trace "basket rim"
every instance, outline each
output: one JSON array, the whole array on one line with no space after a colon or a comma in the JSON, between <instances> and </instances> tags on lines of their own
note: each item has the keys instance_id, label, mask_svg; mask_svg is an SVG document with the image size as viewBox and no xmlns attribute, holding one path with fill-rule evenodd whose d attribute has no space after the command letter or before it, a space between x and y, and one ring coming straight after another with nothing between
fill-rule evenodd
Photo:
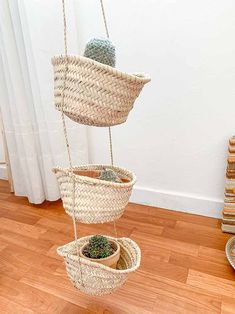
<instances>
[{"instance_id":1,"label":"basket rim","mask_svg":"<svg viewBox=\"0 0 235 314\"><path fill-rule=\"evenodd\" d=\"M77 60L82 61L82 62L106 71L113 75L115 75L121 78L127 79L134 82L138 82L146 84L147 83L151 81L151 79L149 75L142 73L135 73L131 74L117 70L117 69L105 64L103 64L92 59L84 57L85 56L75 55L70 55L66 56L61 54L62 55L57 55L53 57L52 56L51 62L53 66L54 66L60 63L59 61L66 60L67 58L69 62L72 62Z\"/></svg>"},{"instance_id":2,"label":"basket rim","mask_svg":"<svg viewBox=\"0 0 235 314\"><path fill-rule=\"evenodd\" d=\"M231 266L235 269L235 263L231 257L230 253L231 247L234 243L235 245L235 236L232 236L227 242L225 248L225 250L226 256Z\"/></svg>"},{"instance_id":3,"label":"basket rim","mask_svg":"<svg viewBox=\"0 0 235 314\"><path fill-rule=\"evenodd\" d=\"M56 175L59 171L60 172L67 175L71 177L76 181L83 182L96 185L97 184L106 186L111 187L116 187L123 188L130 187L134 185L136 181L136 175L132 172L124 168L119 167L110 165L94 164L88 164L86 165L76 166L64 168L62 167L56 167L52 168L52 170ZM113 169L115 170L126 173L132 178L131 181L125 183L121 183L109 181L102 180L94 178L83 176L76 174L74 174L73 170L96 170L98 167L98 169L103 168Z\"/></svg>"},{"instance_id":4,"label":"basket rim","mask_svg":"<svg viewBox=\"0 0 235 314\"><path fill-rule=\"evenodd\" d=\"M126 241L132 244L135 248L137 252L136 254L137 256L137 260L136 265L130 268L122 270L114 269L104 265L83 258L79 256L73 255L68 253L64 253L62 252L63 248L76 242L75 241L75 240L58 247L57 250L57 254L62 257L66 258L67 257L71 259L76 260L81 259L83 263L89 266L90 265L96 268L100 268L110 272L110 273L117 274L127 274L132 272L138 269L140 265L141 257L141 251L137 243L129 238L124 237L118 238L112 237L105 235L104 236L110 239L112 239L118 242L121 248L123 246L121 241ZM77 239L80 240L90 240L88 239L94 235L90 235Z\"/></svg>"}]
</instances>

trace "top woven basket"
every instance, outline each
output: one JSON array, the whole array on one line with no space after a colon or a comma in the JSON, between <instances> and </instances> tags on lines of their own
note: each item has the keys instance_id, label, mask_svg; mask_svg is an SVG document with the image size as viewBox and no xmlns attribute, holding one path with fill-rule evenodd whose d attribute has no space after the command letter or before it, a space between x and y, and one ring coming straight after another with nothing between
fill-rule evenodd
<instances>
[{"instance_id":1,"label":"top woven basket","mask_svg":"<svg viewBox=\"0 0 235 314\"><path fill-rule=\"evenodd\" d=\"M128 115L133 106L134 102L141 91L144 85L150 81L149 77L142 74L134 74L136 75L127 74L107 65L95 61L91 59L80 56L57 56L52 58L52 62L54 69L54 86L55 106L57 110L65 112L63 113L74 121L82 124L103 127L117 125L123 123L127 120Z\"/></svg>"}]
</instances>

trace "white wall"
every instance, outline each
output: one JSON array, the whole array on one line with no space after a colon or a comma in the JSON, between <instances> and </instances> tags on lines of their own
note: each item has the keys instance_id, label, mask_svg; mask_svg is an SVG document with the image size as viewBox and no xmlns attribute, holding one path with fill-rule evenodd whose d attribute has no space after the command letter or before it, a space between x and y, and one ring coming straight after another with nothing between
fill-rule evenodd
<instances>
[{"instance_id":1,"label":"white wall","mask_svg":"<svg viewBox=\"0 0 235 314\"><path fill-rule=\"evenodd\" d=\"M105 4L111 37L117 46L118 68L130 72L148 72L153 80L143 91L130 115L127 123L113 128L115 163L134 171L137 175L138 179L132 200L141 203L213 216L220 216L223 199L224 173L226 165L227 139L235 133L235 43L234 39L235 27L234 19L235 5L234 0L179 0L160 0L156 1L126 0L113 1L105 0ZM78 36L81 52L87 40L95 36L105 35L98 1L90 0L79 0L76 7ZM108 136L107 129L89 128L90 150L90 162L108 163Z\"/></svg>"}]
</instances>

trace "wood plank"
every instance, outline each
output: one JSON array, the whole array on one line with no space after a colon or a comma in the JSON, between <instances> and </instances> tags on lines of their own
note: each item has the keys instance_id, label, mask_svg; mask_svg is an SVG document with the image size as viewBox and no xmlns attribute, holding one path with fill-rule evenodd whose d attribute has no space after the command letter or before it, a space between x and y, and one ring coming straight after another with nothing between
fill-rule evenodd
<instances>
[{"instance_id":1,"label":"wood plank","mask_svg":"<svg viewBox=\"0 0 235 314\"><path fill-rule=\"evenodd\" d=\"M136 283L134 284L143 286L146 290L146 295L150 291L155 293L157 297L154 309L157 310L157 305L159 304L159 300L163 299L166 301L161 304L162 310L167 309L167 305L163 304L168 301L173 304L174 300L178 308L181 303L181 308L185 306L189 309L194 309L195 311L200 309L201 312L205 311L205 313L220 313L221 303L221 297L216 294L207 291L199 288L195 287L179 282L168 279L159 275L153 275L152 273L144 271L139 271L133 275L131 280L132 280ZM170 305L171 309L174 306Z\"/></svg>"},{"instance_id":2,"label":"wood plank","mask_svg":"<svg viewBox=\"0 0 235 314\"><path fill-rule=\"evenodd\" d=\"M9 219L13 221L17 221L20 222L34 225L39 219L41 217L33 215L32 215L29 211L27 215L27 213L12 211L7 210L9 209L5 209L1 208L0 215L0 217L4 217Z\"/></svg>"},{"instance_id":3,"label":"wood plank","mask_svg":"<svg viewBox=\"0 0 235 314\"><path fill-rule=\"evenodd\" d=\"M20 305L12 301L7 299L0 296L0 304L1 314L32 314L37 313L30 309Z\"/></svg>"},{"instance_id":4,"label":"wood plank","mask_svg":"<svg viewBox=\"0 0 235 314\"><path fill-rule=\"evenodd\" d=\"M26 284L46 292L50 294L82 307L87 308L91 300L98 299L94 297L88 296L74 288L67 277L66 272L53 274L42 272L38 270L27 272L24 276L20 281ZM138 287L132 282L127 282L124 287L115 293L115 295L111 295L105 296L105 299L100 298L98 305L104 308L109 304L112 305L115 309L120 311L124 311L128 308L131 313L138 313L137 309L140 307L144 314L147 311L151 311L153 307L155 299L155 294L150 291L148 295L144 296L145 287Z\"/></svg>"},{"instance_id":5,"label":"wood plank","mask_svg":"<svg viewBox=\"0 0 235 314\"><path fill-rule=\"evenodd\" d=\"M155 307L154 308L153 313L164 314L183 314L181 313L190 314L196 314L194 313L201 314L217 314L221 313L220 308L216 310L207 309L201 308L197 305L193 305L189 303L185 302L183 303L175 298L174 297L164 296L160 295L162 296L157 296L156 301Z\"/></svg>"},{"instance_id":6,"label":"wood plank","mask_svg":"<svg viewBox=\"0 0 235 314\"><path fill-rule=\"evenodd\" d=\"M219 250L207 247L201 246L200 245L198 253L198 257L199 257L205 260L209 261L226 265L229 265L229 263L226 257L225 250Z\"/></svg>"},{"instance_id":7,"label":"wood plank","mask_svg":"<svg viewBox=\"0 0 235 314\"><path fill-rule=\"evenodd\" d=\"M37 239L39 236L47 231L45 228L38 227L34 225L33 227L31 224L30 224L19 222L3 217L0 217L0 230L5 230L12 231L21 235L23 235Z\"/></svg>"},{"instance_id":8,"label":"wood plank","mask_svg":"<svg viewBox=\"0 0 235 314\"><path fill-rule=\"evenodd\" d=\"M0 239L0 251L1 251L5 248L7 247L7 243L3 240Z\"/></svg>"},{"instance_id":9,"label":"wood plank","mask_svg":"<svg viewBox=\"0 0 235 314\"><path fill-rule=\"evenodd\" d=\"M59 313L66 307L67 303L63 300L45 292L37 289L33 287L5 276L1 276L0 295L1 296L20 305L38 313L44 314L53 313Z\"/></svg>"},{"instance_id":10,"label":"wood plank","mask_svg":"<svg viewBox=\"0 0 235 314\"><path fill-rule=\"evenodd\" d=\"M131 203L129 203L127 209L127 210L124 215L127 213L133 214L131 216L132 220L134 216L139 213L144 213L149 216L153 216L159 218L169 220L179 221L197 224L204 226L209 226L215 228L220 228L220 220L214 218L191 214L183 212L172 210L168 210L166 209L149 206ZM169 223L168 226L170 226L174 227L174 223ZM163 225L167 226L167 223L163 223Z\"/></svg>"},{"instance_id":11,"label":"wood plank","mask_svg":"<svg viewBox=\"0 0 235 314\"><path fill-rule=\"evenodd\" d=\"M35 239L22 235L6 230L0 230L0 238L1 240L6 242L7 243L26 248L28 248L35 251L35 252L44 253L48 251L53 245L53 242L48 240L40 239Z\"/></svg>"},{"instance_id":12,"label":"wood plank","mask_svg":"<svg viewBox=\"0 0 235 314\"><path fill-rule=\"evenodd\" d=\"M57 268L61 265L61 262L57 259L50 257L47 256L47 255L36 252L29 249L18 246L16 246L9 244L1 253L1 261L4 260L8 261L11 265L15 265L17 271L24 269L26 271L28 271L30 267L33 267L38 269L41 270L49 272L55 272ZM1 266L0 264L0 270L1 268L2 264Z\"/></svg>"},{"instance_id":13,"label":"wood plank","mask_svg":"<svg viewBox=\"0 0 235 314\"><path fill-rule=\"evenodd\" d=\"M181 221L177 221L175 228L170 228L166 227L163 231L162 236L167 238L181 241L196 245L208 247L213 248L220 250L224 250L226 243L230 236L229 234L222 233L220 229L213 228L205 226L201 226L196 224L190 223L186 223Z\"/></svg>"},{"instance_id":14,"label":"wood plank","mask_svg":"<svg viewBox=\"0 0 235 314\"><path fill-rule=\"evenodd\" d=\"M142 232L134 231L131 236L133 240L135 240L141 247L146 246L154 251L155 248L161 248L168 251L178 252L192 256L198 256L199 245L188 243L181 240L181 241L173 239L168 239L163 236L159 236L155 235L151 237L149 237L149 235Z\"/></svg>"},{"instance_id":15,"label":"wood plank","mask_svg":"<svg viewBox=\"0 0 235 314\"><path fill-rule=\"evenodd\" d=\"M231 298L235 298L235 281L233 281L225 279L220 278L200 272L192 270L189 270L189 274L188 276L187 283L192 286L201 288L208 291L225 297L230 296Z\"/></svg>"},{"instance_id":16,"label":"wood plank","mask_svg":"<svg viewBox=\"0 0 235 314\"><path fill-rule=\"evenodd\" d=\"M87 310L76 305L69 303L67 303L65 307L61 310L60 314L86 314L87 312Z\"/></svg>"},{"instance_id":17,"label":"wood plank","mask_svg":"<svg viewBox=\"0 0 235 314\"><path fill-rule=\"evenodd\" d=\"M173 264L174 265L188 268L212 275L222 278L231 280L235 280L235 273L231 266L228 264L217 263L206 260L199 257L189 256L188 255L179 253L171 252L169 263Z\"/></svg>"},{"instance_id":18,"label":"wood plank","mask_svg":"<svg viewBox=\"0 0 235 314\"><path fill-rule=\"evenodd\" d=\"M146 223L150 225L159 226L163 226L174 227L176 222L176 221L169 216L167 219L167 217L163 218L157 216L156 213L151 213L152 209L151 211L152 208L148 207L145 208L145 210L137 211L133 211L133 207L129 207L127 208L131 210L126 210L124 213L123 217L133 221L141 221L142 223Z\"/></svg>"},{"instance_id":19,"label":"wood plank","mask_svg":"<svg viewBox=\"0 0 235 314\"><path fill-rule=\"evenodd\" d=\"M3 275L7 275L7 276L17 280L19 280L23 275L25 273L29 270L29 266L24 263L20 260L15 259L15 258L8 255L9 250L7 246L1 253L0 260L0 277ZM8 251L8 252L6 251L7 249Z\"/></svg>"},{"instance_id":20,"label":"wood plank","mask_svg":"<svg viewBox=\"0 0 235 314\"><path fill-rule=\"evenodd\" d=\"M65 234L70 236L70 242L73 238L73 226L71 222L71 217L67 222L62 218L57 217L57 219L51 218L41 218L36 224L36 226L45 227L52 231L59 231ZM101 224L90 224L86 225L77 223L77 228L79 236L84 236L92 234L98 234L100 233L115 236L114 227L112 221L111 223ZM129 221L122 220L116 222L116 225L119 237L126 237L130 236L136 226L134 223L129 223ZM162 231L162 227L157 227L155 231L159 235Z\"/></svg>"},{"instance_id":21,"label":"wood plank","mask_svg":"<svg viewBox=\"0 0 235 314\"><path fill-rule=\"evenodd\" d=\"M222 303L221 310L221 314L234 314L235 312L235 299L229 297L229 296L227 297L222 297Z\"/></svg>"}]
</instances>

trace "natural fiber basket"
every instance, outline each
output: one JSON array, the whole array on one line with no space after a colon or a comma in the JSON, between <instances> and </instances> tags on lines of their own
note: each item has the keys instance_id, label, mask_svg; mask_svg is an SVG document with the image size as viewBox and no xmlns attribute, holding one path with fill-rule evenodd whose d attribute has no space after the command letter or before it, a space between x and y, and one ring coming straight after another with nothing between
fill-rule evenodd
<instances>
[{"instance_id":1,"label":"natural fiber basket","mask_svg":"<svg viewBox=\"0 0 235 314\"><path fill-rule=\"evenodd\" d=\"M235 247L235 236L232 237L227 241L225 250L226 254L226 256L229 262L234 269L235 269L235 255L232 255L231 252L232 248L234 251Z\"/></svg>"},{"instance_id":2,"label":"natural fiber basket","mask_svg":"<svg viewBox=\"0 0 235 314\"><path fill-rule=\"evenodd\" d=\"M70 118L76 122L87 125L99 126L100 127L117 125L125 122L129 113L132 108L135 101L145 84L150 81L149 77L142 74L138 74L132 75L124 73L112 67L81 56L57 56L52 58L52 63L54 67L54 86L55 106L57 110L62 111Z\"/></svg>"},{"instance_id":3,"label":"natural fiber basket","mask_svg":"<svg viewBox=\"0 0 235 314\"><path fill-rule=\"evenodd\" d=\"M131 195L132 189L136 179L135 175L129 171L115 166L97 165L86 165L82 166L69 168L54 168L53 170L56 175L60 188L61 196L66 213L72 217L74 215L76 220L85 223L102 223L116 220L122 215ZM102 170L105 169L112 169L122 178L127 182L123 183L119 183L107 181L80 175L75 173L77 173L82 170ZM73 198L74 186L75 188L74 203L73 205Z\"/></svg>"},{"instance_id":4,"label":"natural fiber basket","mask_svg":"<svg viewBox=\"0 0 235 314\"><path fill-rule=\"evenodd\" d=\"M77 250L76 242L74 241L58 248L57 253L64 258L65 263L68 276L73 283L75 287L84 292L93 295L99 295L99 296L112 293L123 285L127 278L129 273L134 272L139 267L141 258L141 253L137 244L129 238L119 238L115 239L111 237L106 238L117 240L120 245L121 251L120 250L121 255L117 265L117 269L113 269L109 267L88 260L80 257L76 254ZM82 245L89 241L90 236L81 238L77 242L79 250L82 246Z\"/></svg>"}]
</instances>

